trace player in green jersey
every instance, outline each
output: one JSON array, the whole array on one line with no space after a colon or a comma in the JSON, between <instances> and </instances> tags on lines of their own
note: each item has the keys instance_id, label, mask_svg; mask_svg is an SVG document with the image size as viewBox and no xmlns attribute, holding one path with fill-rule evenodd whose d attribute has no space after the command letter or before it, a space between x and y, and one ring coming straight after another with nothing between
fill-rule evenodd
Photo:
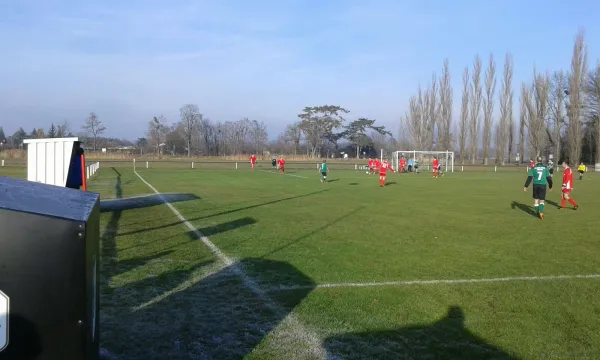
<instances>
[{"instance_id":1,"label":"player in green jersey","mask_svg":"<svg viewBox=\"0 0 600 360\"><path fill-rule=\"evenodd\" d=\"M326 183L327 176L328 170L328 165L326 162L326 160L323 160L322 164L320 165L319 170L321 174L322 177L321 181L322 183Z\"/></svg>"},{"instance_id":2,"label":"player in green jersey","mask_svg":"<svg viewBox=\"0 0 600 360\"><path fill-rule=\"evenodd\" d=\"M524 186L524 192L526 192L528 187L533 180L533 195L535 212L542 221L544 218L544 207L547 185L551 191L553 185L552 178L547 167L542 162L542 157L537 157L537 163L529 170L527 179Z\"/></svg>"},{"instance_id":3,"label":"player in green jersey","mask_svg":"<svg viewBox=\"0 0 600 360\"><path fill-rule=\"evenodd\" d=\"M414 161L413 169L414 167L414 173L417 174L419 173L419 162L416 158Z\"/></svg>"},{"instance_id":4,"label":"player in green jersey","mask_svg":"<svg viewBox=\"0 0 600 360\"><path fill-rule=\"evenodd\" d=\"M552 159L548 160L548 167L547 165L549 172L550 176L553 177L554 168L554 164L552 160L550 160Z\"/></svg>"}]
</instances>

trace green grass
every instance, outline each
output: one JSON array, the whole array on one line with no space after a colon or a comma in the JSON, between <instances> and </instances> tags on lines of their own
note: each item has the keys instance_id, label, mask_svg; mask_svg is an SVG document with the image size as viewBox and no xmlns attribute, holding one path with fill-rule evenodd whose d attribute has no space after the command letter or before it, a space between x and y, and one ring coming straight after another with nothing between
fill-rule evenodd
<instances>
[{"instance_id":1,"label":"green grass","mask_svg":"<svg viewBox=\"0 0 600 360\"><path fill-rule=\"evenodd\" d=\"M103 199L143 196L117 210L102 213L102 346L119 359L316 359L321 358L372 359L595 359L600 351L600 278L539 280L469 283L420 283L365 287L321 287L325 284L500 278L507 277L600 274L600 245L597 226L600 204L600 175L590 174L576 184L572 195L581 205L580 209L560 211L548 204L544 222L527 213L532 205L531 192L522 192L526 173L514 171L453 173L434 180L427 174L389 175L389 186L379 189L377 178L355 171L331 171L329 184L320 184L317 172L290 168L290 176L281 176L268 171L190 169L163 165L138 169L140 175L163 194L190 223L236 263L229 267L189 230L132 171L129 164L114 163L114 169L104 165L88 187L101 193ZM560 188L548 193L548 199L559 203ZM258 285L259 290L244 278L244 274Z\"/></svg>"}]
</instances>

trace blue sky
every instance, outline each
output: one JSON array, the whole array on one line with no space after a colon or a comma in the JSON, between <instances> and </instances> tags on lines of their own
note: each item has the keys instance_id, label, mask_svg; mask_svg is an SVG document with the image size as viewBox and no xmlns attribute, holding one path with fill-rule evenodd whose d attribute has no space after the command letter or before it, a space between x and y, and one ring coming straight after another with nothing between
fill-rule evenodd
<instances>
[{"instance_id":1,"label":"blue sky","mask_svg":"<svg viewBox=\"0 0 600 360\"><path fill-rule=\"evenodd\" d=\"M0 5L0 43L2 54L0 65L0 124L9 135L22 125L27 131L67 119L77 131L90 111L95 111L107 126L107 135L134 139L145 134L147 122L152 116L164 114L170 122L178 121L178 108L185 103L197 103L206 117L219 121L236 120L244 117L266 121L272 138L292 121L304 106L328 104L340 105L350 110L349 118L372 117L396 132L400 116L407 110L408 99L418 86L429 82L433 71L441 72L444 58L449 58L452 72L456 109L460 102L460 75L478 52L485 61L490 52L494 53L500 72L506 50L513 54L515 69L514 85L516 94L521 81L530 79L534 62L539 70L569 69L574 35L580 26L586 28L590 65L595 65L600 55L600 2L579 0L484 1L304 0L220 0L172 1L142 0L1 0Z\"/></svg>"}]
</instances>

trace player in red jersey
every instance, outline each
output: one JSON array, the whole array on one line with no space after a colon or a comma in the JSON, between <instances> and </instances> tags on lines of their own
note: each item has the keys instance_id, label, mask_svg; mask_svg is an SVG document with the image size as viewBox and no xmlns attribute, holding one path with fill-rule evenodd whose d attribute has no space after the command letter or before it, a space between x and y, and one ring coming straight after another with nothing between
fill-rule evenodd
<instances>
[{"instance_id":1,"label":"player in red jersey","mask_svg":"<svg viewBox=\"0 0 600 360\"><path fill-rule=\"evenodd\" d=\"M433 172L433 176L434 178L438 178L439 177L440 169L440 165L438 160L437 157L434 157L432 163Z\"/></svg>"},{"instance_id":2,"label":"player in red jersey","mask_svg":"<svg viewBox=\"0 0 600 360\"><path fill-rule=\"evenodd\" d=\"M569 166L568 160L562 161L562 166L564 170L562 183L562 187L561 208L558 209L564 209L566 204L565 205L565 201L568 201L573 206L576 211L579 206L570 196L571 191L573 188L573 175L570 167Z\"/></svg>"},{"instance_id":3,"label":"player in red jersey","mask_svg":"<svg viewBox=\"0 0 600 360\"><path fill-rule=\"evenodd\" d=\"M253 172L255 167L256 161L256 155L252 154L254 155L251 155L250 160L251 165Z\"/></svg>"},{"instance_id":4,"label":"player in red jersey","mask_svg":"<svg viewBox=\"0 0 600 360\"><path fill-rule=\"evenodd\" d=\"M402 173L406 172L406 159L403 157L402 156L399 162L399 168L400 166L399 172Z\"/></svg>"},{"instance_id":5,"label":"player in red jersey","mask_svg":"<svg viewBox=\"0 0 600 360\"><path fill-rule=\"evenodd\" d=\"M370 158L369 157L368 162L369 174L373 174L374 172L374 160Z\"/></svg>"},{"instance_id":6,"label":"player in red jersey","mask_svg":"<svg viewBox=\"0 0 600 360\"><path fill-rule=\"evenodd\" d=\"M390 171L394 172L396 171L389 164L387 160L384 160L381 164L379 170L380 187L384 187L385 185L386 177L388 168Z\"/></svg>"},{"instance_id":7,"label":"player in red jersey","mask_svg":"<svg viewBox=\"0 0 600 360\"><path fill-rule=\"evenodd\" d=\"M380 168L382 164L381 160L379 159L375 159L375 169L376 173L379 172Z\"/></svg>"},{"instance_id":8,"label":"player in red jersey","mask_svg":"<svg viewBox=\"0 0 600 360\"><path fill-rule=\"evenodd\" d=\"M284 174L285 159L281 156L277 163L278 163L279 169L281 174Z\"/></svg>"},{"instance_id":9,"label":"player in red jersey","mask_svg":"<svg viewBox=\"0 0 600 360\"><path fill-rule=\"evenodd\" d=\"M536 166L535 162L531 159L530 160L529 168L532 168Z\"/></svg>"}]
</instances>

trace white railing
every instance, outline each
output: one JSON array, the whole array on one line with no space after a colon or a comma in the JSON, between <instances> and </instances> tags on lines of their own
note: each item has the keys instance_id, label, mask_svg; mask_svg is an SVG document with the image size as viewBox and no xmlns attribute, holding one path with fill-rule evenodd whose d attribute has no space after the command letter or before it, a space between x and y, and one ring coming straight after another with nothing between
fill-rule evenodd
<instances>
[{"instance_id":1,"label":"white railing","mask_svg":"<svg viewBox=\"0 0 600 360\"><path fill-rule=\"evenodd\" d=\"M100 167L100 163L98 162L96 162L86 166L86 175L87 179L91 179L89 178L94 175L99 169Z\"/></svg>"}]
</instances>

